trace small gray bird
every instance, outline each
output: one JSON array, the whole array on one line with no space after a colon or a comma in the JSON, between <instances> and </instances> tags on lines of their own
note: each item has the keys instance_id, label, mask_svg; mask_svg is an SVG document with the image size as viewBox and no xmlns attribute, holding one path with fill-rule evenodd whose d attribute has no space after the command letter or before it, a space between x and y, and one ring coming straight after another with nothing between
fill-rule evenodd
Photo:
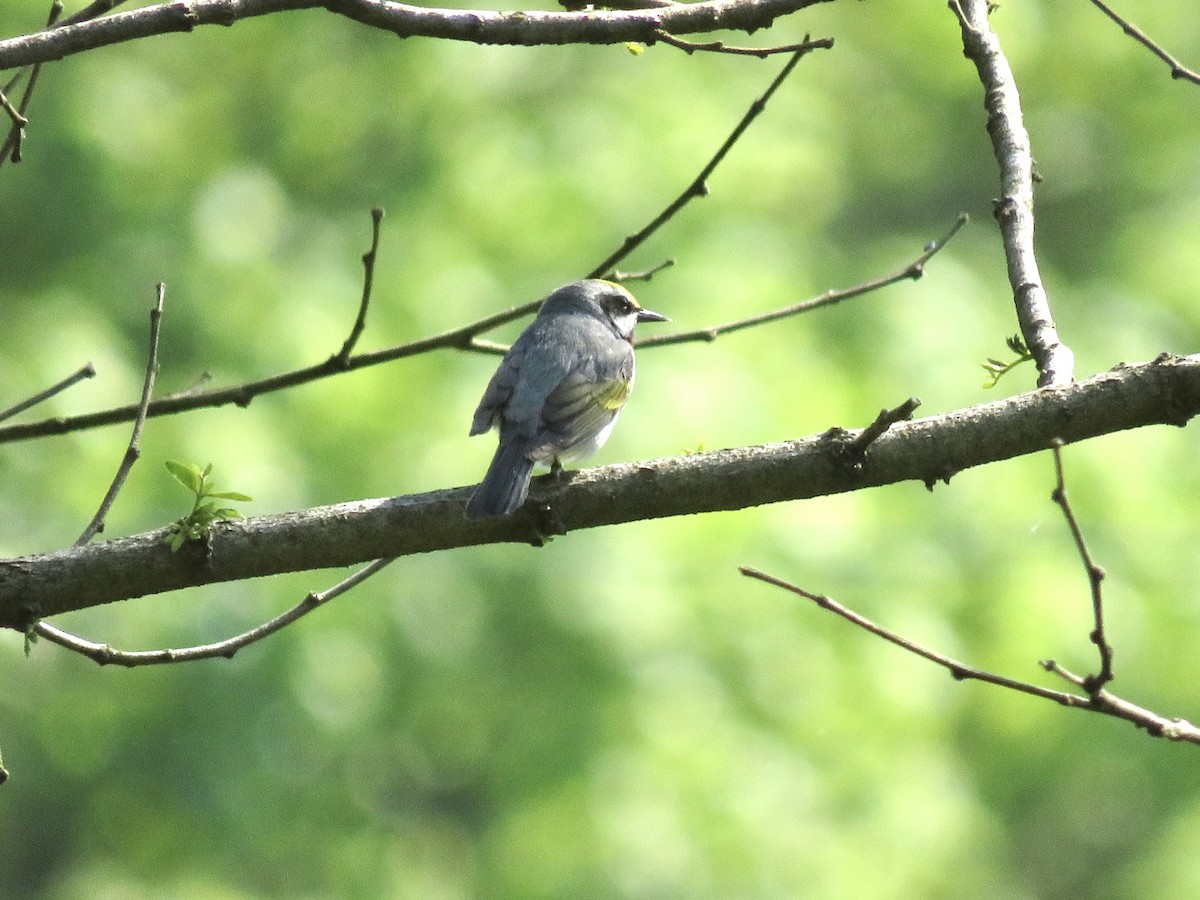
<instances>
[{"instance_id":1,"label":"small gray bird","mask_svg":"<svg viewBox=\"0 0 1200 900\"><path fill-rule=\"evenodd\" d=\"M507 352L488 385L474 416L470 435L482 434L495 426L499 431L499 445L482 481L465 508L467 518L480 519L508 515L525 503L534 463L556 467L590 457L605 443L632 389L635 370L632 336L638 321L670 321L662 315L643 308L625 288L608 281L591 279L572 282L548 295L535 318Z\"/></svg>"}]
</instances>

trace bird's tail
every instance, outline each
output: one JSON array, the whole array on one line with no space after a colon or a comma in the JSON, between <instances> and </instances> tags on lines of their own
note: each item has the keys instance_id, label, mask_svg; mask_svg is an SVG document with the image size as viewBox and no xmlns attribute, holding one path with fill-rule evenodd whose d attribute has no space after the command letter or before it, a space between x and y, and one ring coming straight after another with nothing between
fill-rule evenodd
<instances>
[{"instance_id":1,"label":"bird's tail","mask_svg":"<svg viewBox=\"0 0 1200 900\"><path fill-rule=\"evenodd\" d=\"M533 466L533 462L526 457L518 441L501 441L482 481L466 506L465 514L468 519L482 519L508 515L521 507L527 496Z\"/></svg>"}]
</instances>

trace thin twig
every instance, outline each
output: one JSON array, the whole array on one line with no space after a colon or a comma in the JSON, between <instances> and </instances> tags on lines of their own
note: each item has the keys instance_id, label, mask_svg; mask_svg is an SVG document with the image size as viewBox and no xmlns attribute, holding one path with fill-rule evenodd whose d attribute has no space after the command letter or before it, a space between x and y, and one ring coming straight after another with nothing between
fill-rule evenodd
<instances>
[{"instance_id":1,"label":"thin twig","mask_svg":"<svg viewBox=\"0 0 1200 900\"><path fill-rule=\"evenodd\" d=\"M819 296L784 308L718 325L695 330L648 337L637 341L638 349L697 341L711 342L721 335L764 324L810 311L884 288L901 281L919 279L924 273L925 264L945 247L948 243L969 220L966 213L962 213L941 240L929 242L920 256L899 270L883 277L867 281L846 289L830 290Z\"/></svg>"},{"instance_id":2,"label":"thin twig","mask_svg":"<svg viewBox=\"0 0 1200 900\"><path fill-rule=\"evenodd\" d=\"M23 116L11 103L2 91L0 93L0 109L7 113L17 128L21 128L28 124L28 119Z\"/></svg>"},{"instance_id":3,"label":"thin twig","mask_svg":"<svg viewBox=\"0 0 1200 900\"><path fill-rule=\"evenodd\" d=\"M730 46L721 41L698 43L679 38L659 28L655 33L656 39L691 55L696 52L707 52L732 55L750 56L764 59L770 56L785 53L807 52L812 49L833 47L833 38L828 38L811 41L809 34L799 43L761 48Z\"/></svg>"},{"instance_id":4,"label":"thin twig","mask_svg":"<svg viewBox=\"0 0 1200 900\"><path fill-rule=\"evenodd\" d=\"M0 412L0 421L10 418L58 394L83 380L94 377L96 373L93 363L89 362L71 375L41 392L7 409Z\"/></svg>"},{"instance_id":5,"label":"thin twig","mask_svg":"<svg viewBox=\"0 0 1200 900\"><path fill-rule=\"evenodd\" d=\"M396 559L394 558L376 560L325 591L308 593L298 604L276 617L236 636L217 642L183 648L142 651L127 651L84 639L44 622L38 622L34 630L40 636L53 643L91 659L101 665L111 664L128 667L189 662L220 657L230 659L241 649L266 638L363 582Z\"/></svg>"},{"instance_id":6,"label":"thin twig","mask_svg":"<svg viewBox=\"0 0 1200 900\"><path fill-rule=\"evenodd\" d=\"M1056 440L1051 447L1054 457L1057 484L1051 494L1051 500L1060 507L1070 530L1089 581L1092 603L1094 626L1088 638L1097 648L1100 659L1100 671L1084 680L1081 685L1090 693L1097 691L1113 680L1113 649L1107 640L1105 630L1102 585L1105 578L1105 570L1095 562L1087 546L1080 526L1069 501L1066 490L1062 458L1062 440Z\"/></svg>"},{"instance_id":7,"label":"thin twig","mask_svg":"<svg viewBox=\"0 0 1200 900\"><path fill-rule=\"evenodd\" d=\"M688 187L653 220L641 230L627 237L619 248L592 270L588 277L605 277L614 267L667 222L692 200L707 195L708 191L706 181L754 120L762 113L770 99L790 74L801 58L813 49L832 47L832 38L809 44L805 49L797 50L761 96L753 102L746 113L725 141Z\"/></svg>"},{"instance_id":8,"label":"thin twig","mask_svg":"<svg viewBox=\"0 0 1200 900\"><path fill-rule=\"evenodd\" d=\"M27 111L41 71L41 62L32 66L14 121L14 125L0 150L0 167L8 158L14 165L22 161L22 145L25 135L24 126L28 124ZM63 10L62 0L53 0L47 20L47 29L55 26Z\"/></svg>"},{"instance_id":9,"label":"thin twig","mask_svg":"<svg viewBox=\"0 0 1200 900\"><path fill-rule=\"evenodd\" d=\"M883 408L873 422L853 437L838 445L837 454L839 461L861 469L865 461L867 449L889 429L900 422L911 420L914 412L921 404L920 398L911 397L899 405L891 409Z\"/></svg>"},{"instance_id":10,"label":"thin twig","mask_svg":"<svg viewBox=\"0 0 1200 900\"><path fill-rule=\"evenodd\" d=\"M814 593L752 567L742 566L737 570L743 575L783 589L812 601L820 607L885 640L948 670L956 680L976 680L1044 698L1071 707L1086 705L1087 699L1003 676L973 667L924 646L887 629L827 596Z\"/></svg>"},{"instance_id":11,"label":"thin twig","mask_svg":"<svg viewBox=\"0 0 1200 900\"><path fill-rule=\"evenodd\" d=\"M372 226L372 237L369 250L361 256L364 269L363 289L357 317L349 335L334 359L338 365L345 367L364 329L369 304L373 288L375 263L379 244L381 225L384 215L384 210L378 206L371 210Z\"/></svg>"},{"instance_id":12,"label":"thin twig","mask_svg":"<svg viewBox=\"0 0 1200 900\"><path fill-rule=\"evenodd\" d=\"M160 324L165 296L165 284L160 282L156 288L156 302L150 313L149 351L141 398L128 446L116 473L94 517L73 545L77 547L85 545L98 533L104 530L106 517L134 464L140 456L139 440L150 403L156 374Z\"/></svg>"},{"instance_id":13,"label":"thin twig","mask_svg":"<svg viewBox=\"0 0 1200 900\"><path fill-rule=\"evenodd\" d=\"M1200 86L1200 74L1195 71L1184 66L1174 57L1137 27L1117 13L1101 0L1090 0L1094 5L1113 21L1120 26L1125 34L1140 43L1169 66L1171 71L1171 78L1178 80L1185 80Z\"/></svg>"},{"instance_id":14,"label":"thin twig","mask_svg":"<svg viewBox=\"0 0 1200 900\"><path fill-rule=\"evenodd\" d=\"M625 272L618 270L613 270L611 274L613 281L622 283L633 281L649 282L659 273L674 266L677 261L673 258L668 258L650 268L639 272Z\"/></svg>"},{"instance_id":15,"label":"thin twig","mask_svg":"<svg viewBox=\"0 0 1200 900\"><path fill-rule=\"evenodd\" d=\"M90 4L60 22L59 27L64 27L95 19L110 12L128 0L94 0Z\"/></svg>"},{"instance_id":16,"label":"thin twig","mask_svg":"<svg viewBox=\"0 0 1200 900\"><path fill-rule=\"evenodd\" d=\"M1000 226L1011 289L1022 336L1038 365L1038 386L1072 384L1075 355L1060 341L1040 272L1034 246L1034 165L1015 78L988 18L991 8L990 0L949 0L949 7L958 18L965 56L974 63L984 94L984 105L988 113L987 128L1000 174L1001 196L994 204L994 214Z\"/></svg>"},{"instance_id":17,"label":"thin twig","mask_svg":"<svg viewBox=\"0 0 1200 900\"><path fill-rule=\"evenodd\" d=\"M972 667L908 639L881 626L826 596L814 593L753 568L743 566L738 569L741 574L801 596L872 634L946 669L957 680L974 680L1048 700L1068 708L1084 710L1128 721L1154 736L1200 744L1200 729L1183 719L1170 719L1100 690L1085 696L1058 691ZM1085 680L1063 670L1051 662L1042 662L1043 668L1060 675L1082 688Z\"/></svg>"}]
</instances>

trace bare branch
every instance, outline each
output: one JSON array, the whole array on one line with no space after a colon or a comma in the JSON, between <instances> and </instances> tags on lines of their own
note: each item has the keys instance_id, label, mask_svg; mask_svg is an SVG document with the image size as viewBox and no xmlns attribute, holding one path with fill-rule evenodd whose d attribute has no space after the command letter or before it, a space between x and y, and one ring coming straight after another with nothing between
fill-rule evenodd
<instances>
[{"instance_id":1,"label":"bare branch","mask_svg":"<svg viewBox=\"0 0 1200 900\"><path fill-rule=\"evenodd\" d=\"M1178 80L1184 80L1200 85L1200 74L1195 71L1184 66L1174 57L1137 27L1117 13L1101 0L1090 0L1094 5L1113 21L1120 26L1125 34L1144 46L1169 66L1171 70L1171 78Z\"/></svg>"},{"instance_id":2,"label":"bare branch","mask_svg":"<svg viewBox=\"0 0 1200 900\"><path fill-rule=\"evenodd\" d=\"M142 651L127 651L84 639L44 622L37 623L34 630L42 638L91 659L101 665L112 664L130 668L141 666L189 662L220 657L230 659L241 649L266 638L363 582L395 560L383 559L375 561L323 592L310 592L300 603L278 616L252 629L222 641L182 648Z\"/></svg>"},{"instance_id":3,"label":"bare branch","mask_svg":"<svg viewBox=\"0 0 1200 900\"><path fill-rule=\"evenodd\" d=\"M168 33L189 32L201 25L231 25L241 20L287 11L323 8L372 27L404 37L428 37L482 44L517 45L611 44L628 42L653 43L658 30L678 35L728 30L751 31L769 27L776 19L828 0L714 0L635 10L531 11L494 11L427 8L382 0L179 0L126 11L46 31L0 41L0 70L56 60L95 48Z\"/></svg>"},{"instance_id":4,"label":"bare branch","mask_svg":"<svg viewBox=\"0 0 1200 900\"><path fill-rule=\"evenodd\" d=\"M742 567L738 570L746 576L783 589L812 601L822 608L881 638L946 669L957 680L974 680L1052 701L1064 707L1088 711L1125 720L1157 737L1200 744L1200 730L1183 719L1169 719L1103 691L1084 696L1057 691L969 666L882 627L829 597L813 593L751 567ZM1084 681L1051 663L1043 663L1043 668L1061 675L1079 687Z\"/></svg>"},{"instance_id":5,"label":"bare branch","mask_svg":"<svg viewBox=\"0 0 1200 900\"><path fill-rule=\"evenodd\" d=\"M707 180L754 120L763 112L767 103L793 70L801 58L813 49L832 47L832 38L809 43L806 37L804 48L796 51L762 95L753 103L725 141L688 187L653 220L638 232L627 237L620 248L594 268L588 276L592 278L606 277L614 267L667 222L692 200L708 194Z\"/></svg>"},{"instance_id":6,"label":"bare branch","mask_svg":"<svg viewBox=\"0 0 1200 900\"><path fill-rule=\"evenodd\" d=\"M1017 316L1025 344L1031 350L1039 368L1039 386L1068 384L1073 380L1074 355L1059 339L1037 263L1034 247L1033 160L1014 76L988 19L991 4L986 0L950 0L949 5L959 19L965 55L974 63L984 90L984 104L988 114L987 128L1000 171L1002 195L995 203L995 215L1000 225Z\"/></svg>"},{"instance_id":7,"label":"bare branch","mask_svg":"<svg viewBox=\"0 0 1200 900\"><path fill-rule=\"evenodd\" d=\"M94 377L96 373L93 364L89 362L71 375L41 392L13 406L6 410L0 411L0 421L10 418L44 401L69 388L82 380Z\"/></svg>"},{"instance_id":8,"label":"bare branch","mask_svg":"<svg viewBox=\"0 0 1200 900\"><path fill-rule=\"evenodd\" d=\"M701 43L691 42L678 38L664 31L659 31L656 35L657 40L684 51L690 55L696 52L705 52L749 56L765 59L769 56L785 53L807 52L818 47L828 48L833 46L833 38L823 39L813 42L807 34L801 43L760 48L730 46L721 41Z\"/></svg>"},{"instance_id":9,"label":"bare branch","mask_svg":"<svg viewBox=\"0 0 1200 900\"><path fill-rule=\"evenodd\" d=\"M357 317L349 335L335 358L343 368L347 365L351 354L365 326L367 312L373 287L375 263L379 244L381 225L384 215L383 208L376 207L371 210L372 224L372 238L370 248L362 257L364 272L363 289Z\"/></svg>"},{"instance_id":10,"label":"bare branch","mask_svg":"<svg viewBox=\"0 0 1200 900\"><path fill-rule=\"evenodd\" d=\"M965 409L895 424L874 442L860 469L838 464L826 436L582 470L561 478L535 478L532 501L522 513L496 520L468 521L461 514L472 487L386 499L359 501L214 525L208 549L191 545L173 554L162 544L166 529L46 554L0 561L0 627L23 628L39 617L173 589L300 570L351 565L375 559L498 542L540 543L539 525L551 517L566 531L679 515L738 509L913 480L930 486L968 468L1047 449L1056 437L1071 442L1150 424L1182 424L1200 411L1200 354L1122 367L1078 384L1030 392Z\"/></svg>"},{"instance_id":11,"label":"bare branch","mask_svg":"<svg viewBox=\"0 0 1200 900\"><path fill-rule=\"evenodd\" d=\"M4 94L0 91L0 108L10 117L17 128L22 128L28 124L28 120L15 108Z\"/></svg>"},{"instance_id":12,"label":"bare branch","mask_svg":"<svg viewBox=\"0 0 1200 900\"><path fill-rule=\"evenodd\" d=\"M836 451L840 460L857 470L863 468L868 448L893 426L903 421L911 420L914 412L921 404L920 398L912 397L892 409L882 409L874 421L856 435L837 428L835 436L843 439Z\"/></svg>"},{"instance_id":13,"label":"bare branch","mask_svg":"<svg viewBox=\"0 0 1200 900\"><path fill-rule=\"evenodd\" d=\"M817 297L780 309L714 326L695 330L648 337L637 341L638 349L698 341L711 342L721 335L765 324L834 304L884 288L902 281L919 279L924 273L925 264L944 248L947 244L968 221L968 217L964 212L940 240L930 242L915 260L894 273L861 283L850 288L828 291Z\"/></svg>"},{"instance_id":14,"label":"bare branch","mask_svg":"<svg viewBox=\"0 0 1200 900\"><path fill-rule=\"evenodd\" d=\"M148 358L141 397L128 446L112 482L96 513L76 542L75 546L85 545L98 533L104 530L106 517L134 464L140 456L139 441L151 398L157 369L157 357L159 338L159 330L165 296L165 284L159 283L156 289L156 304L150 311L150 329Z\"/></svg>"},{"instance_id":15,"label":"bare branch","mask_svg":"<svg viewBox=\"0 0 1200 900\"><path fill-rule=\"evenodd\" d=\"M813 593L800 587L751 567L741 566L738 571L743 575L783 589L812 601L820 607L901 648L947 669L955 680L976 680L1051 700L1069 707L1076 707L1087 704L1087 700L1072 694L1056 691L972 667L895 633L885 628L827 596Z\"/></svg>"},{"instance_id":16,"label":"bare branch","mask_svg":"<svg viewBox=\"0 0 1200 900\"><path fill-rule=\"evenodd\" d=\"M1081 685L1090 693L1094 693L1113 680L1113 649L1106 639L1104 620L1102 584L1105 577L1105 570L1095 563L1087 546L1080 526L1067 496L1062 458L1062 441L1052 443L1056 474L1056 485L1050 497L1062 510L1089 581L1092 602L1094 626L1088 637L1097 648L1101 665L1098 673L1085 679Z\"/></svg>"},{"instance_id":17,"label":"bare branch","mask_svg":"<svg viewBox=\"0 0 1200 900\"><path fill-rule=\"evenodd\" d=\"M12 114L14 124L0 149L0 167L6 159L16 164L22 160L22 143L25 135L24 126L28 124L28 120L25 116L41 72L41 64L36 64L31 69L18 109L13 111L6 98L4 100L6 107ZM56 24L63 9L62 0L53 0L47 21L48 28ZM14 76L13 82L14 86L17 80Z\"/></svg>"}]
</instances>

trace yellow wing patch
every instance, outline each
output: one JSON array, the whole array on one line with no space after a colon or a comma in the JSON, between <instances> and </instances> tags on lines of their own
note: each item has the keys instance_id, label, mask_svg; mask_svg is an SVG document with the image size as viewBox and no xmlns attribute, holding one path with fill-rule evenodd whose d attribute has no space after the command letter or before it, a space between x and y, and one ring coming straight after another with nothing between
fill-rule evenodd
<instances>
[{"instance_id":1,"label":"yellow wing patch","mask_svg":"<svg viewBox=\"0 0 1200 900\"><path fill-rule=\"evenodd\" d=\"M622 409L631 391L632 382L617 380L598 386L594 397L596 402L606 410L612 411Z\"/></svg>"}]
</instances>

